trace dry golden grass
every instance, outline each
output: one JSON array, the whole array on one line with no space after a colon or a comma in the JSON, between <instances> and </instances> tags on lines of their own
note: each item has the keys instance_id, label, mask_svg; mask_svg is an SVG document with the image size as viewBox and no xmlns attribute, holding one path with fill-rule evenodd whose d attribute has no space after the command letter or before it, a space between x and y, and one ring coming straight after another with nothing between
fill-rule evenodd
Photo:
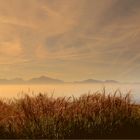
<instances>
[{"instance_id":1,"label":"dry golden grass","mask_svg":"<svg viewBox=\"0 0 140 140\"><path fill-rule=\"evenodd\" d=\"M55 139L62 138L140 138L139 129L140 131L140 113L139 106L132 103L130 99L130 95L129 93L124 96L120 91L116 91L113 95L109 94L110 95L106 94L104 89L103 93L98 92L91 94L84 95L78 98L71 97L67 98L66 97L62 98L57 98L49 97L44 94L40 94L33 97L26 95L20 99L8 100L6 101L0 100L0 138L51 138Z\"/></svg>"}]
</instances>

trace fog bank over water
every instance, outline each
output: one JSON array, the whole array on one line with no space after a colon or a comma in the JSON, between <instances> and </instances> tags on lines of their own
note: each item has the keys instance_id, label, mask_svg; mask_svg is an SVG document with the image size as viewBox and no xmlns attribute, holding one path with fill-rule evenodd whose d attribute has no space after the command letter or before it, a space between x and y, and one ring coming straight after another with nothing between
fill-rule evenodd
<instances>
[{"instance_id":1,"label":"fog bank over water","mask_svg":"<svg viewBox=\"0 0 140 140\"><path fill-rule=\"evenodd\" d=\"M9 98L16 97L16 98L20 97L24 94L28 94L30 95L34 94L43 93L47 94L50 96L53 94L54 97L71 96L79 97L81 95L87 93L91 93L99 91L102 91L105 86L108 95L108 93L112 93L117 89L118 89L125 94L126 93L129 91L131 91L131 93L132 97L135 102L139 102L140 104L140 92L139 94L140 89L140 85L138 84L70 84L66 83L64 84L55 84L37 85L0 85L0 98Z\"/></svg>"}]
</instances>

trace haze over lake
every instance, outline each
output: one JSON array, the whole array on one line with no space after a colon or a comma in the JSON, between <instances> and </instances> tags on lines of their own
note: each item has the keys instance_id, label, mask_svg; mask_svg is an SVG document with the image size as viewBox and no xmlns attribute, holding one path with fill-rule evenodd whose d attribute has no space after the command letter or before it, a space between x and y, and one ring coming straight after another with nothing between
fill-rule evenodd
<instances>
[{"instance_id":1,"label":"haze over lake","mask_svg":"<svg viewBox=\"0 0 140 140\"><path fill-rule=\"evenodd\" d=\"M67 83L63 84L43 84L37 85L33 84L19 85L0 85L0 98L6 97L7 98L16 97L16 98L20 97L24 94L33 95L31 94L45 93L49 95L50 96L53 94L54 97L73 96L78 97L83 94L91 92L89 93L92 93L98 91L102 91L104 87L106 87L106 91L112 93L117 89L121 89L119 90L125 93L124 94L131 90L131 94L134 101L138 103L140 103L140 95L139 93L140 89L140 85L138 84L74 84Z\"/></svg>"}]
</instances>

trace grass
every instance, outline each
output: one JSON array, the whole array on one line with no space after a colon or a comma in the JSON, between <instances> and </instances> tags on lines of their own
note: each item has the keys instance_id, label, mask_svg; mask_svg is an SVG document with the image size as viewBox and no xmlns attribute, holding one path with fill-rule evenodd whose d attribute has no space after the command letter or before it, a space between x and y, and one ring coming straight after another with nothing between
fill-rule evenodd
<instances>
[{"instance_id":1,"label":"grass","mask_svg":"<svg viewBox=\"0 0 140 140\"><path fill-rule=\"evenodd\" d=\"M132 103L129 93L124 96L120 91L117 91L113 94L106 94L104 89L102 93L98 92L91 94L84 95L78 98L71 97L67 98L58 98L48 97L47 95L43 94L34 95L33 97L26 95L22 98L18 99L7 100L1 99L0 102L0 138L25 138L32 138L41 139L45 138L50 139L58 139L87 138L85 139L92 138L140 138L140 109L139 105Z\"/></svg>"}]
</instances>

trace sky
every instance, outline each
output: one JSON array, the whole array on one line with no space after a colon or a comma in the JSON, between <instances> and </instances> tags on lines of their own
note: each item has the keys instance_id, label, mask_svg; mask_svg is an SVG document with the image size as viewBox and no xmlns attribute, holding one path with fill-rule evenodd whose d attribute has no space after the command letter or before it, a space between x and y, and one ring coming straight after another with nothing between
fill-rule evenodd
<instances>
[{"instance_id":1,"label":"sky","mask_svg":"<svg viewBox=\"0 0 140 140\"><path fill-rule=\"evenodd\" d=\"M43 75L60 79L67 81L83 80L89 78L101 80L109 79L129 82L136 82L140 81L140 0L0 0L0 78L7 78L9 79L19 77L26 79Z\"/></svg>"}]
</instances>

